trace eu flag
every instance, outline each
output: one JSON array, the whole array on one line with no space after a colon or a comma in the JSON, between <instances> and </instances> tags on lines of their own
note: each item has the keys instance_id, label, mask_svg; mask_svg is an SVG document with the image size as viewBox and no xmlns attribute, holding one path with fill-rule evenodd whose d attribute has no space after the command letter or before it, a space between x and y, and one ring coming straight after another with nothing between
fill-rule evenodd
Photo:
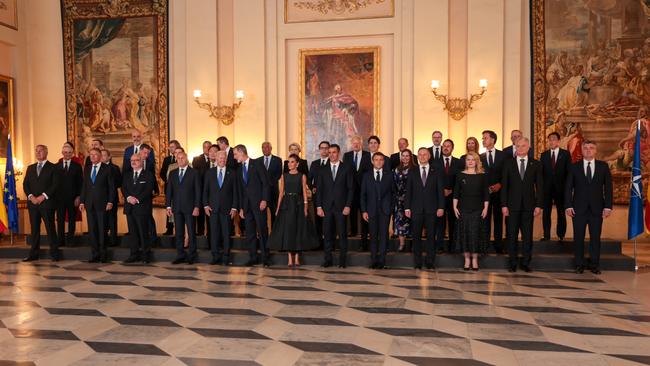
<instances>
[{"instance_id":1,"label":"eu flag","mask_svg":"<svg viewBox=\"0 0 650 366\"><path fill-rule=\"evenodd\" d=\"M632 239L644 232L643 208L644 210L642 191L643 193L642 182L640 151L640 119L637 123L637 128L635 141L634 160L632 170L632 181L630 195L630 201L628 215L628 240Z\"/></svg>"},{"instance_id":2,"label":"eu flag","mask_svg":"<svg viewBox=\"0 0 650 366\"><path fill-rule=\"evenodd\" d=\"M16 189L16 182L14 174L11 139L9 134L8 138L8 142L6 164L3 201L7 209L8 223L8 227L12 232L17 233L18 231L18 211Z\"/></svg>"}]
</instances>

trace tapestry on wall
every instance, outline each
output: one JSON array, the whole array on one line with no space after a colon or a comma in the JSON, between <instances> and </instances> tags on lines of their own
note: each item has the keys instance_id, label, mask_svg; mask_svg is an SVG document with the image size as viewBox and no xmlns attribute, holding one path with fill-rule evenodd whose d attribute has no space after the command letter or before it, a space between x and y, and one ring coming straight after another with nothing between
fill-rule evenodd
<instances>
[{"instance_id":1,"label":"tapestry on wall","mask_svg":"<svg viewBox=\"0 0 650 366\"><path fill-rule=\"evenodd\" d=\"M394 0L346 0L342 1L324 0L284 0L285 23L313 22L324 21L379 18L394 17Z\"/></svg>"},{"instance_id":2,"label":"tapestry on wall","mask_svg":"<svg viewBox=\"0 0 650 366\"><path fill-rule=\"evenodd\" d=\"M63 31L68 139L74 142L80 155L86 155L94 138L101 139L115 157L121 157L125 148L132 143L130 132L136 129L142 132L144 141L153 146L159 166L164 155L168 134L168 0L62 0ZM121 165L122 159L114 157L114 163Z\"/></svg>"},{"instance_id":3,"label":"tapestry on wall","mask_svg":"<svg viewBox=\"0 0 650 366\"><path fill-rule=\"evenodd\" d=\"M612 171L616 203L628 203L630 174L634 151L635 122L640 118L642 122L641 158L644 177L650 172L650 120L646 115L650 100L650 0L614 0L602 1L580 0L531 0L532 22L533 98L533 127L536 151L541 153L545 148L547 134L557 131L561 137L561 146L569 150L573 161L581 160L581 143L586 139L596 141L598 148L597 158L607 161Z\"/></svg>"},{"instance_id":4,"label":"tapestry on wall","mask_svg":"<svg viewBox=\"0 0 650 366\"><path fill-rule=\"evenodd\" d=\"M340 145L342 151L349 151L351 137L358 135L365 137L378 133L379 119L379 47L353 48L300 49L300 73L299 82L301 134L303 148L308 161L318 159L318 145L320 141L326 140Z\"/></svg>"},{"instance_id":5,"label":"tapestry on wall","mask_svg":"<svg viewBox=\"0 0 650 366\"><path fill-rule=\"evenodd\" d=\"M13 137L14 125L14 93L13 78L6 76L0 75L0 159L6 159L7 155L8 137L10 132Z\"/></svg>"}]
</instances>

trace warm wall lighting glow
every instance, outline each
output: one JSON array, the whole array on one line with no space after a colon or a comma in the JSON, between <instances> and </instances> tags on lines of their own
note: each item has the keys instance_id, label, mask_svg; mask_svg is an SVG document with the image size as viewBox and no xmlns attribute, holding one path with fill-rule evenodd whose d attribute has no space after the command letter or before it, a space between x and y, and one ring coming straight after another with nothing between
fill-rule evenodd
<instances>
[{"instance_id":1,"label":"warm wall lighting glow","mask_svg":"<svg viewBox=\"0 0 650 366\"><path fill-rule=\"evenodd\" d=\"M431 88L434 89L438 89L440 86L440 84L438 80L432 80L431 83Z\"/></svg>"},{"instance_id":2,"label":"warm wall lighting glow","mask_svg":"<svg viewBox=\"0 0 650 366\"><path fill-rule=\"evenodd\" d=\"M488 84L488 83L487 79L480 79L479 83L479 87L483 88L487 88Z\"/></svg>"},{"instance_id":3,"label":"warm wall lighting glow","mask_svg":"<svg viewBox=\"0 0 650 366\"><path fill-rule=\"evenodd\" d=\"M239 100L243 99L244 97L244 91L242 90L236 90L235 93L235 98Z\"/></svg>"},{"instance_id":4,"label":"warm wall lighting glow","mask_svg":"<svg viewBox=\"0 0 650 366\"><path fill-rule=\"evenodd\" d=\"M195 89L193 92L194 99L195 98L200 98L202 95L202 93L200 89Z\"/></svg>"}]
</instances>

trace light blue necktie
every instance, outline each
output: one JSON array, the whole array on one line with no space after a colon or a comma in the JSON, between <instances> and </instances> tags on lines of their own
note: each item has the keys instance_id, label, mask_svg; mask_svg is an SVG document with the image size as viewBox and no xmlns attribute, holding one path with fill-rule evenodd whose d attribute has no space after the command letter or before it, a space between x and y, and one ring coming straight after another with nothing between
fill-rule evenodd
<instances>
[{"instance_id":1,"label":"light blue necktie","mask_svg":"<svg viewBox=\"0 0 650 366\"><path fill-rule=\"evenodd\" d=\"M91 180L94 185L96 179L97 173L97 166L95 166L97 165L93 166L93 168L91 176Z\"/></svg>"},{"instance_id":2,"label":"light blue necktie","mask_svg":"<svg viewBox=\"0 0 650 366\"><path fill-rule=\"evenodd\" d=\"M184 175L185 169L186 168L181 168L180 171L179 178L179 182L181 182L182 183Z\"/></svg>"},{"instance_id":3,"label":"light blue necktie","mask_svg":"<svg viewBox=\"0 0 650 366\"><path fill-rule=\"evenodd\" d=\"M221 169L219 169L218 176L218 182L219 188L222 188L223 180L223 173Z\"/></svg>"},{"instance_id":4,"label":"light blue necktie","mask_svg":"<svg viewBox=\"0 0 650 366\"><path fill-rule=\"evenodd\" d=\"M243 166L243 179L245 184L247 184L248 180L248 176L247 163L244 163Z\"/></svg>"}]
</instances>

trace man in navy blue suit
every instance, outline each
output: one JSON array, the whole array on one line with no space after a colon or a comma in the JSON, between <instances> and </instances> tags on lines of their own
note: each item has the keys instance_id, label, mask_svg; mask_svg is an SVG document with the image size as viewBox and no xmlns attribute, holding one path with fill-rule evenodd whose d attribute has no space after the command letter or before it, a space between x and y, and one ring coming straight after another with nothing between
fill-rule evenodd
<instances>
[{"instance_id":1,"label":"man in navy blue suit","mask_svg":"<svg viewBox=\"0 0 650 366\"><path fill-rule=\"evenodd\" d=\"M124 175L132 175L132 170L130 160L131 156L135 153L140 153L143 138L141 132L137 130L133 130L132 135L133 145L129 146L124 150L123 163L122 167ZM155 168L155 156L152 148L147 157L145 165L145 169L150 169L149 167Z\"/></svg>"},{"instance_id":2,"label":"man in navy blue suit","mask_svg":"<svg viewBox=\"0 0 650 366\"><path fill-rule=\"evenodd\" d=\"M372 157L372 162L373 168L364 175L361 186L361 190L360 205L363 219L369 224L369 229L371 260L370 269L381 269L385 268L385 260L388 241L388 234L390 214L393 206L394 187L392 174L384 168L385 163L390 161L381 153L377 152Z\"/></svg>"},{"instance_id":3,"label":"man in navy blue suit","mask_svg":"<svg viewBox=\"0 0 650 366\"><path fill-rule=\"evenodd\" d=\"M270 142L267 141L262 143L262 151L263 155L257 160L263 165L267 172L270 188L269 205L271 221L271 225L273 225L275 218L275 213L277 206L279 191L278 184L283 172L283 165L282 161L278 156L272 155L272 146Z\"/></svg>"}]
</instances>

